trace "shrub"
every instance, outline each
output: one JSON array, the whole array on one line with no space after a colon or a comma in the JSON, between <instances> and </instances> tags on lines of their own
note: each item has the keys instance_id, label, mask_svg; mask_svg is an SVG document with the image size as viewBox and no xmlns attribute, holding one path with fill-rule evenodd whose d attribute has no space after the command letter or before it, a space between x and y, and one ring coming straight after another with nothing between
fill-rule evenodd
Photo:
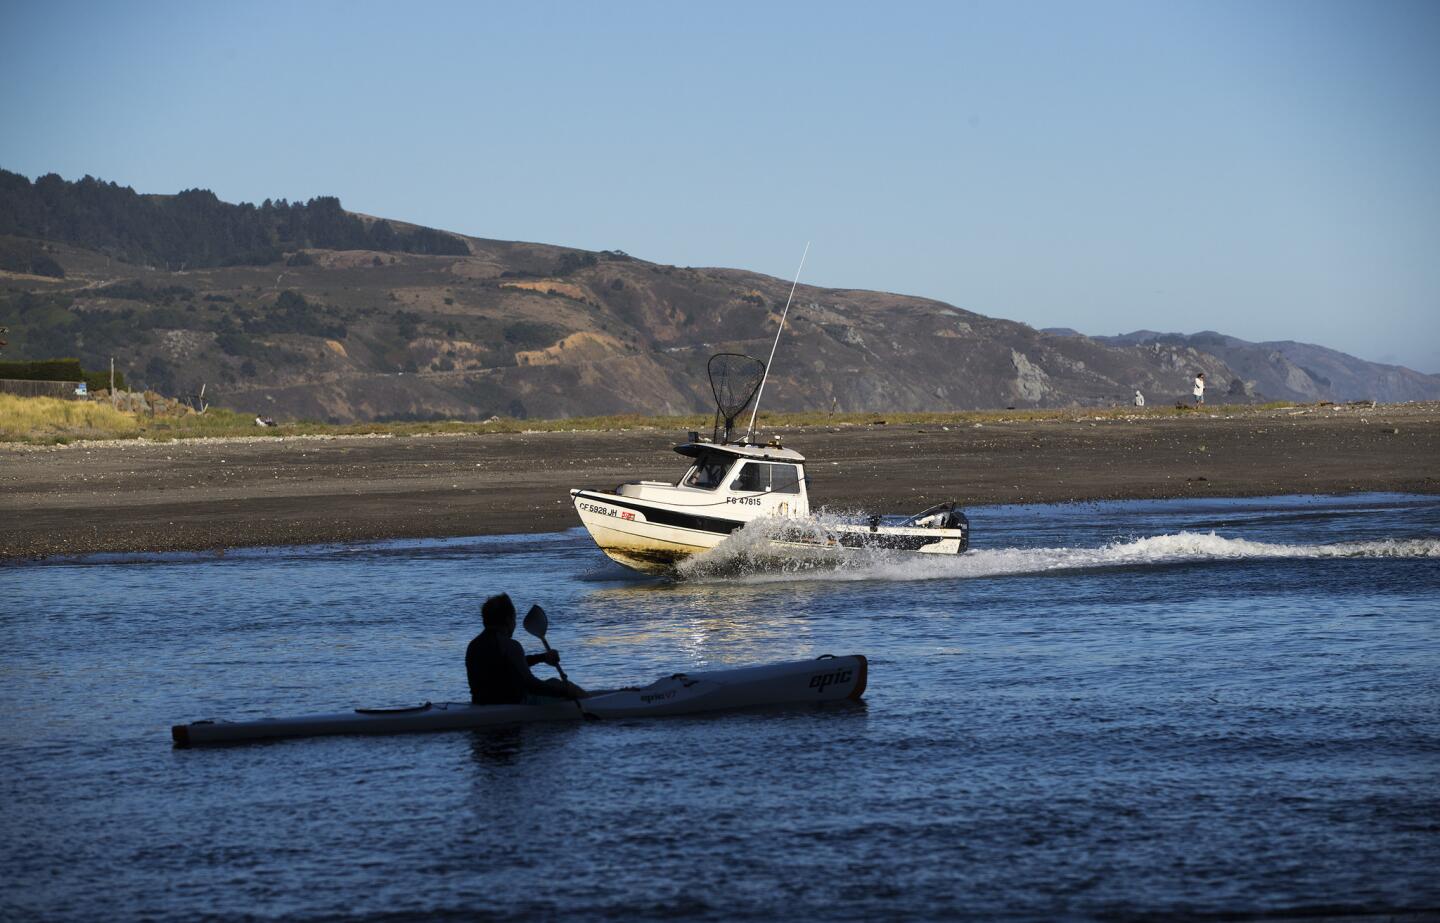
<instances>
[{"instance_id":1,"label":"shrub","mask_svg":"<svg viewBox=\"0 0 1440 923\"><path fill-rule=\"evenodd\" d=\"M94 289L94 294L112 298L137 301L147 303L170 304L177 298L190 299L195 298L195 291L184 286L176 285L150 287L140 280L125 280Z\"/></svg>"},{"instance_id":2,"label":"shrub","mask_svg":"<svg viewBox=\"0 0 1440 923\"><path fill-rule=\"evenodd\" d=\"M57 278L62 278L66 275L62 266L47 254L40 253L33 256L30 261L30 272L33 274Z\"/></svg>"},{"instance_id":3,"label":"shrub","mask_svg":"<svg viewBox=\"0 0 1440 923\"><path fill-rule=\"evenodd\" d=\"M556 270L556 275L565 276L581 269L597 265L598 259L594 253L583 253L567 252L559 258Z\"/></svg>"},{"instance_id":4,"label":"shrub","mask_svg":"<svg viewBox=\"0 0 1440 923\"><path fill-rule=\"evenodd\" d=\"M262 334L274 334L293 333L331 339L344 339L347 334L345 324L329 320L324 306L311 303L304 296L287 289L280 294L268 313L245 321L244 328L249 333Z\"/></svg>"},{"instance_id":5,"label":"shrub","mask_svg":"<svg viewBox=\"0 0 1440 923\"><path fill-rule=\"evenodd\" d=\"M64 268L45 252L38 242L9 238L0 238L0 269L15 272L61 278L65 276Z\"/></svg>"},{"instance_id":6,"label":"shrub","mask_svg":"<svg viewBox=\"0 0 1440 923\"><path fill-rule=\"evenodd\" d=\"M74 358L63 358L31 361L12 361L0 362L0 378L36 381L84 381L84 373L79 360Z\"/></svg>"},{"instance_id":7,"label":"shrub","mask_svg":"<svg viewBox=\"0 0 1440 923\"><path fill-rule=\"evenodd\" d=\"M565 336L562 329L546 323L531 321L519 321L506 326L503 331L503 337L506 343L517 349L531 349L548 345Z\"/></svg>"},{"instance_id":8,"label":"shrub","mask_svg":"<svg viewBox=\"0 0 1440 923\"><path fill-rule=\"evenodd\" d=\"M157 391L168 393L172 393L176 390L174 386L174 370L168 361L160 356L153 356L146 365L145 372L145 380L148 386Z\"/></svg>"},{"instance_id":9,"label":"shrub","mask_svg":"<svg viewBox=\"0 0 1440 923\"><path fill-rule=\"evenodd\" d=\"M408 341L415 339L418 335L421 316L417 313L400 310L394 315L397 335L401 340Z\"/></svg>"},{"instance_id":10,"label":"shrub","mask_svg":"<svg viewBox=\"0 0 1440 923\"><path fill-rule=\"evenodd\" d=\"M228 329L217 333L216 341L218 346L228 355L239 357L260 355L260 346L244 333L238 330Z\"/></svg>"},{"instance_id":11,"label":"shrub","mask_svg":"<svg viewBox=\"0 0 1440 923\"><path fill-rule=\"evenodd\" d=\"M92 392L110 389L110 374L108 370L86 372L83 379L87 385L87 389ZM114 383L117 390L127 390L126 378L123 372L117 370L114 375Z\"/></svg>"}]
</instances>

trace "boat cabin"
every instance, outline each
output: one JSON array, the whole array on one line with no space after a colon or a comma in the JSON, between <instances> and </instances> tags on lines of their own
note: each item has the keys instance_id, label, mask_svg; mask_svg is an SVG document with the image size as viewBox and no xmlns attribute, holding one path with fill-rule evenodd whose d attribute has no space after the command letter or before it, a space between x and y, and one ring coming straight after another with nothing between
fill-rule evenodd
<instances>
[{"instance_id":1,"label":"boat cabin","mask_svg":"<svg viewBox=\"0 0 1440 923\"><path fill-rule=\"evenodd\" d=\"M705 514L746 521L767 516L807 516L809 511L803 455L775 444L759 445L692 441L674 447L676 452L694 460L677 482L643 481L622 484L615 491L618 496L678 507L708 507Z\"/></svg>"}]
</instances>

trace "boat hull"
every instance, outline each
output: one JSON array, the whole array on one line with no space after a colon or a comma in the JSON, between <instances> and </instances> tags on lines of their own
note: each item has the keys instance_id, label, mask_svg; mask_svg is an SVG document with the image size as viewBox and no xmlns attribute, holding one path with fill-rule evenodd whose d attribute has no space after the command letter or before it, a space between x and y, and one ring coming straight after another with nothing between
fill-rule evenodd
<instances>
[{"instance_id":1,"label":"boat hull","mask_svg":"<svg viewBox=\"0 0 1440 923\"><path fill-rule=\"evenodd\" d=\"M571 490L577 515L600 549L615 562L641 573L666 574L684 559L716 547L734 532L748 524L686 508L652 503L597 491ZM778 549L837 551L874 549L932 554L960 554L969 546L967 529L841 524L821 530L810 528L807 520L797 518L794 532L781 531L769 544Z\"/></svg>"},{"instance_id":2,"label":"boat hull","mask_svg":"<svg viewBox=\"0 0 1440 923\"><path fill-rule=\"evenodd\" d=\"M762 706L860 700L868 682L868 662L862 654L721 670L674 674L646 686L597 694L581 701L581 709L569 700L517 705L478 705L460 702L425 703L415 707L360 709L349 712L247 721L202 721L172 726L172 739L177 747L279 738L351 734L384 734L454 730L529 722L582 720L587 714L606 719L662 717Z\"/></svg>"},{"instance_id":3,"label":"boat hull","mask_svg":"<svg viewBox=\"0 0 1440 923\"><path fill-rule=\"evenodd\" d=\"M746 522L708 514L708 510L703 511L641 503L632 499L595 491L574 490L572 497L577 514L601 551L619 564L644 573L665 573L686 558L713 548L735 531L744 526Z\"/></svg>"}]
</instances>

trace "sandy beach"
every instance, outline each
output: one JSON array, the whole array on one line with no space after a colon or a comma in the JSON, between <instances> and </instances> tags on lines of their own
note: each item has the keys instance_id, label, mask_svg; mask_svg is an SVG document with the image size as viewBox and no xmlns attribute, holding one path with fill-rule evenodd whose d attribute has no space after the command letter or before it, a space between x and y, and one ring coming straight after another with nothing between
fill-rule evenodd
<instances>
[{"instance_id":1,"label":"sandy beach","mask_svg":"<svg viewBox=\"0 0 1440 923\"><path fill-rule=\"evenodd\" d=\"M65 446L0 445L0 558L16 559L109 552L217 550L231 547L554 531L579 525L567 496L570 487L606 487L637 478L674 478L686 462L669 450L684 433L644 430L407 437L310 437L74 444ZM911 512L951 498L968 505L1201 496L1219 497L1383 491L1440 493L1440 403L1396 405L1303 406L1270 410L1197 412L1178 417L1156 415L951 425L810 427L778 432L786 445L808 456L812 505L887 513Z\"/></svg>"}]
</instances>

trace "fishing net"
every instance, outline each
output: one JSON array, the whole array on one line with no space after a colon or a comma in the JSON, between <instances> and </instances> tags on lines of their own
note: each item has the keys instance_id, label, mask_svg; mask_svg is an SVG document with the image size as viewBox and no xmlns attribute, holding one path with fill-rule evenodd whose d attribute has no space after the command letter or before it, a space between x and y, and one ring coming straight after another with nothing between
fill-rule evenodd
<instances>
[{"instance_id":1,"label":"fishing net","mask_svg":"<svg viewBox=\"0 0 1440 923\"><path fill-rule=\"evenodd\" d=\"M762 382L766 367L761 360L741 354L722 353L711 356L707 365L708 374L717 406L716 438L724 442L728 442L736 420L754 397ZM723 419L723 437L720 429Z\"/></svg>"}]
</instances>

